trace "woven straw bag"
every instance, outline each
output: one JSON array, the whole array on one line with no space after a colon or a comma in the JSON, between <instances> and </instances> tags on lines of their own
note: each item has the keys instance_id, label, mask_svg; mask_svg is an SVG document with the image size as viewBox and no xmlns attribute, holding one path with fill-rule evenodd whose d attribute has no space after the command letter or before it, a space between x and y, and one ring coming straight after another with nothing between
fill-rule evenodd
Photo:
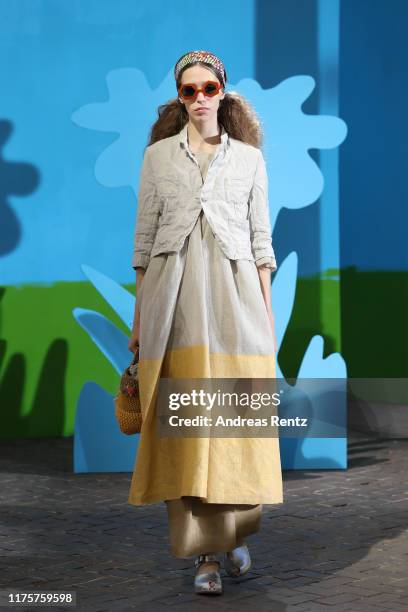
<instances>
[{"instance_id":1,"label":"woven straw bag","mask_svg":"<svg viewBox=\"0 0 408 612\"><path fill-rule=\"evenodd\" d=\"M142 423L142 415L140 401L138 377L139 347L138 344L130 365L126 368L121 377L119 389L117 394L114 399L115 407L115 416L120 428L121 432L128 435L132 435L141 431Z\"/></svg>"}]
</instances>

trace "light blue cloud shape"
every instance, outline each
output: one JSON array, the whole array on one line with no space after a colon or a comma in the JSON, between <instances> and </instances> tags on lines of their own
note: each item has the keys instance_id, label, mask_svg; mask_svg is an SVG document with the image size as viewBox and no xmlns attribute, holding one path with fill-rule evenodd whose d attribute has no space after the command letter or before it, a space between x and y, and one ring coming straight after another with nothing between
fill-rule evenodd
<instances>
[{"instance_id":1,"label":"light blue cloud shape","mask_svg":"<svg viewBox=\"0 0 408 612\"><path fill-rule=\"evenodd\" d=\"M301 107L315 87L315 80L309 76L295 76L284 80L274 88L263 90L255 79L243 79L235 85L226 88L227 92L231 89L245 96L254 106L261 121L265 141L264 152L269 178L269 194L272 228L281 207L301 208L315 201L321 194L324 183L323 176L318 166L308 153L309 149L329 149L337 146L346 138L347 130L345 122L337 117L304 114ZM71 119L79 127L116 134L117 138L100 154L95 164L95 176L99 183L107 187L117 187L130 186L137 193L143 149L147 143L149 125L153 124L157 117L156 108L177 95L171 70L156 90L151 89L143 72L134 68L124 68L111 71L107 74L108 99L103 102L87 104L73 113Z\"/></svg>"}]
</instances>

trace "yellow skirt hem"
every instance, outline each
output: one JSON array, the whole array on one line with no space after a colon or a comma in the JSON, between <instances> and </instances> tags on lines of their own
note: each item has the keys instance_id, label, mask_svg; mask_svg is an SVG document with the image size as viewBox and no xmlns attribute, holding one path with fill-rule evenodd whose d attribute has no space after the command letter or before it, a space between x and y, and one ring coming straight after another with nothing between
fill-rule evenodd
<instances>
[{"instance_id":1,"label":"yellow skirt hem","mask_svg":"<svg viewBox=\"0 0 408 612\"><path fill-rule=\"evenodd\" d=\"M202 491L195 491L188 490L188 491L177 493L170 491L166 494L161 491L159 495L153 493L143 496L130 495L127 502L132 505L147 505L156 503L165 502L165 500L178 499L184 496L189 496L200 497L204 503L217 504L246 504L250 505L263 504L283 504L283 495L259 496L255 498L252 496L246 496L241 493L237 496L222 496L218 497L214 496L205 496Z\"/></svg>"}]
</instances>

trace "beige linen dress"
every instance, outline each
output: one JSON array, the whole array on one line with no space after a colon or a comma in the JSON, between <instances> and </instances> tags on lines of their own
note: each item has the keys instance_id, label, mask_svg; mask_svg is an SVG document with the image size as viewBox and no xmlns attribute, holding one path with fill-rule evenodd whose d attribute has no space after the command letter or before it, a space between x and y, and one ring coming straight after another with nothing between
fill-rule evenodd
<instances>
[{"instance_id":1,"label":"beige linen dress","mask_svg":"<svg viewBox=\"0 0 408 612\"><path fill-rule=\"evenodd\" d=\"M174 556L183 558L208 552L224 552L241 545L247 536L260 530L262 503L277 504L283 501L279 438L219 438L213 437L191 438L158 438L156 430L155 407L158 379L163 378L275 378L275 356L271 329L261 290L255 262L248 260L230 260L222 252L202 209L193 228L180 251L157 255L151 258L139 291L140 331L139 381L143 420L139 446L129 494L129 503L137 505L165 501L168 514L171 550ZM195 153L204 180L213 153Z\"/></svg>"}]
</instances>

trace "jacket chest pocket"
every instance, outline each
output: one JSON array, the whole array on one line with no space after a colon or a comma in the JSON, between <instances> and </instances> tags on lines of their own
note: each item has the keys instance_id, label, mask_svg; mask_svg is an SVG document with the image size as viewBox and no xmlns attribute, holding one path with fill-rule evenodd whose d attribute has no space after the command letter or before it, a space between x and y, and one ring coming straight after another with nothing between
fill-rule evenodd
<instances>
[{"instance_id":1,"label":"jacket chest pocket","mask_svg":"<svg viewBox=\"0 0 408 612\"><path fill-rule=\"evenodd\" d=\"M252 185L250 179L245 177L229 177L225 179L225 193L227 202L233 205L234 214L240 219L247 219L249 211L248 202Z\"/></svg>"},{"instance_id":2,"label":"jacket chest pocket","mask_svg":"<svg viewBox=\"0 0 408 612\"><path fill-rule=\"evenodd\" d=\"M177 178L172 175L168 175L161 178L159 184L159 194L162 204L163 215L177 211L179 206L180 188L180 182Z\"/></svg>"}]
</instances>

